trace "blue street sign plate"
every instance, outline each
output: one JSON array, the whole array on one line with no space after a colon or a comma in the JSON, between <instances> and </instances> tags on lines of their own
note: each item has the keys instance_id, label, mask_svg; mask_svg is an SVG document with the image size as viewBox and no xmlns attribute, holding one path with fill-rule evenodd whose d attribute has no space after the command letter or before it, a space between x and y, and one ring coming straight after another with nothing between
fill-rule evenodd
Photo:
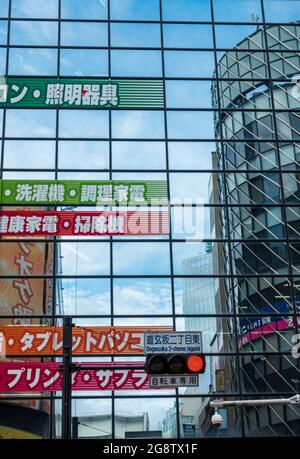
<instances>
[{"instance_id":1,"label":"blue street sign plate","mask_svg":"<svg viewBox=\"0 0 300 459\"><path fill-rule=\"evenodd\" d=\"M144 355L155 354L163 354L186 353L198 353L202 352L202 336L201 332L147 332L144 336Z\"/></svg>"}]
</instances>

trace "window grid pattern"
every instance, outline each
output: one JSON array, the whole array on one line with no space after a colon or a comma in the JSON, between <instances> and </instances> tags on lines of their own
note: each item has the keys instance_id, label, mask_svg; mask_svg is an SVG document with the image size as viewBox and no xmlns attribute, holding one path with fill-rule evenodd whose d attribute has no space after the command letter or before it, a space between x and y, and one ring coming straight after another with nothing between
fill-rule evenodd
<instances>
[{"instance_id":1,"label":"window grid pattern","mask_svg":"<svg viewBox=\"0 0 300 459\"><path fill-rule=\"evenodd\" d=\"M203 342L209 369L196 391L186 390L141 393L74 394L73 414L80 416L80 436L120 437L120 416L150 417L150 430L162 430L165 436L184 437L184 421L189 404L199 404L194 414L197 436L213 435L199 420L210 397L241 398L291 395L299 390L299 362L291 357L291 337L298 332L299 314L299 174L299 99L292 78L299 70L300 26L288 7L281 24L277 21L275 0L236 0L226 3L224 11L219 0L205 0L200 12L195 1L185 10L181 0L150 0L138 8L135 0L127 0L125 9L120 7L122 0L84 0L88 7L75 12L73 0L52 0L46 7L36 0L17 1L7 0L0 11L0 69L4 76L29 76L135 78L161 79L164 85L165 109L137 110L104 108L96 111L58 108L41 110L3 108L2 116L1 178L48 179L167 179L170 204L170 237L78 239L66 238L34 241L44 251L53 250L52 268L25 276L1 271L1 283L9 289L13 281L26 278L42 282L52 281L53 308L31 317L38 322L59 325L64 314L73 315L76 325L171 325L178 330L203 330ZM228 410L225 436L273 435L299 435L299 421L293 407L280 410L256 408ZM188 233L176 234L176 198L204 198L203 236L187 245ZM50 413L43 436L53 438L60 435L60 394L36 397L36 402L50 400ZM240 342L252 329L272 318L274 333ZM89 412L107 418L97 433L91 431ZM1 240L0 246L14 250L19 240ZM216 369L226 372L223 388L217 385ZM16 318L3 310L2 319L10 323ZM27 7L31 1L37 6L36 15ZM194 31L207 31L202 42ZM27 398L21 395L7 400L23 401ZM292 322L281 330L281 321Z\"/></svg>"}]
</instances>

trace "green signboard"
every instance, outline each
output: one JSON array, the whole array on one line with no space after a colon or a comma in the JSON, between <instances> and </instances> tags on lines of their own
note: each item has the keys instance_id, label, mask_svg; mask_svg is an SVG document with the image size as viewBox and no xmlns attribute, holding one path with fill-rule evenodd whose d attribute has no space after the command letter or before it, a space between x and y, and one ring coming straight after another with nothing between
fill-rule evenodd
<instances>
[{"instance_id":1,"label":"green signboard","mask_svg":"<svg viewBox=\"0 0 300 459\"><path fill-rule=\"evenodd\" d=\"M3 180L0 182L1 192L1 204L10 205L29 205L33 204L56 205L140 205L163 203L167 203L167 181L84 181L62 180Z\"/></svg>"},{"instance_id":2,"label":"green signboard","mask_svg":"<svg viewBox=\"0 0 300 459\"><path fill-rule=\"evenodd\" d=\"M140 80L128 79L124 80L73 78L36 78L32 77L12 78L8 77L0 79L0 107L23 107L44 108L48 107L53 108L57 107L70 108L84 108L95 109L111 107L112 108L164 108L164 89L162 80Z\"/></svg>"}]
</instances>

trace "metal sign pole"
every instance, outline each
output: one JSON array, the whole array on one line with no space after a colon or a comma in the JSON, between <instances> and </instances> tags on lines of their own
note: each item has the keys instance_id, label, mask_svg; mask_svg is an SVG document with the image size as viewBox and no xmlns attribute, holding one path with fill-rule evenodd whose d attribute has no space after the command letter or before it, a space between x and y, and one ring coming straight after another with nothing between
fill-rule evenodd
<instances>
[{"instance_id":1,"label":"metal sign pole","mask_svg":"<svg viewBox=\"0 0 300 459\"><path fill-rule=\"evenodd\" d=\"M63 318L63 377L62 400L62 439L72 439L72 430L71 432L72 424L72 318L68 316Z\"/></svg>"}]
</instances>

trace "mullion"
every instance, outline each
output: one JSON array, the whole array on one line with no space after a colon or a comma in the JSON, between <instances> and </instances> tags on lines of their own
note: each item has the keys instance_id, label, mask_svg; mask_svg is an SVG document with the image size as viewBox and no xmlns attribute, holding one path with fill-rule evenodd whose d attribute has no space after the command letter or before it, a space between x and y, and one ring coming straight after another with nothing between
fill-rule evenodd
<instances>
[{"instance_id":1,"label":"mullion","mask_svg":"<svg viewBox=\"0 0 300 459\"><path fill-rule=\"evenodd\" d=\"M166 75L165 60L164 37L163 23L162 0L159 0L160 29L161 60L162 66L162 71L164 94L164 122L165 144L166 167L168 198L169 203L171 199L170 177L169 166L169 148L168 143L169 139L168 130L167 104L166 95L166 86L165 73ZM176 311L175 292L174 277L174 262L173 257L172 234L172 217L169 209L169 226L170 230L169 235L169 254L170 268L171 290L172 311L173 315L173 329L176 330L176 319L175 315ZM179 407L178 388L176 388L176 425L177 437L180 438L180 422Z\"/></svg>"},{"instance_id":2,"label":"mullion","mask_svg":"<svg viewBox=\"0 0 300 459\"><path fill-rule=\"evenodd\" d=\"M114 312L114 277L113 260L114 242L112 237L109 238L110 248L110 316L111 326L113 326L115 317ZM111 5L110 0L107 0L108 17L108 21L107 25L108 29L108 76L111 80L111 52L112 48L111 43L111 16L110 9ZM109 112L109 179L112 180L113 172L113 161L112 138L112 110L110 107ZM115 392L112 390L111 403L112 417L111 422L111 426L112 438L115 438L115 421L116 417L115 410ZM114 362L114 356L111 356L111 361Z\"/></svg>"}]
</instances>

